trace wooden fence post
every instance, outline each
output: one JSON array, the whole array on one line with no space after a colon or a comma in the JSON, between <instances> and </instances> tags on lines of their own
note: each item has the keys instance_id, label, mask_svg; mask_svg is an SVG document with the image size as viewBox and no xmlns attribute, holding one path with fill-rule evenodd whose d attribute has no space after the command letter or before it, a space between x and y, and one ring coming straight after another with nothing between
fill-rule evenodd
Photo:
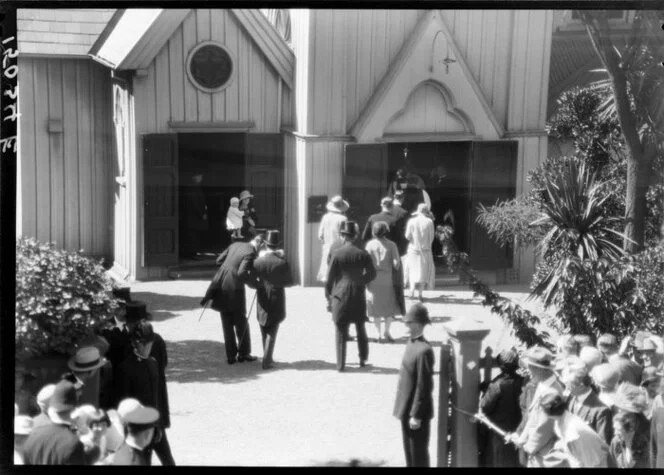
<instances>
[{"instance_id":1,"label":"wooden fence post","mask_svg":"<svg viewBox=\"0 0 664 475\"><path fill-rule=\"evenodd\" d=\"M452 403L459 409L452 412L452 422L454 426L454 432L451 443L455 467L478 467L477 427L466 413L473 414L477 412L479 403L480 371L481 342L491 331L486 327L474 321L462 320L443 324L444 329L450 337L454 354L454 384L456 389Z\"/></svg>"}]
</instances>

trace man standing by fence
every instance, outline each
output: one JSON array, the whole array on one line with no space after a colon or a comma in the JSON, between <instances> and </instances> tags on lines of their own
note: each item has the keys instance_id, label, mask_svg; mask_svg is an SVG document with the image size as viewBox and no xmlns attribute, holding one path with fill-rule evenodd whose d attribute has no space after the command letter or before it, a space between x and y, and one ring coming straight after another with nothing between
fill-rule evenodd
<instances>
[{"instance_id":1,"label":"man standing by fence","mask_svg":"<svg viewBox=\"0 0 664 475\"><path fill-rule=\"evenodd\" d=\"M430 467L429 451L430 429L430 423L433 416L433 387L434 355L432 347L423 335L424 326L430 323L427 307L419 303L412 306L407 313L404 320L408 330L409 338L400 369L396 400L393 415L401 421L404 449L407 467Z\"/></svg>"}]
</instances>

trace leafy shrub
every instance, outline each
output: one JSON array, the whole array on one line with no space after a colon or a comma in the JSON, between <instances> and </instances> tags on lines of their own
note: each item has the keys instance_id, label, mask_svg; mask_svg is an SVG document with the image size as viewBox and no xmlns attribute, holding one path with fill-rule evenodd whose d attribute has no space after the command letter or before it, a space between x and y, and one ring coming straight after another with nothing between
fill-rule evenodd
<instances>
[{"instance_id":1,"label":"leafy shrub","mask_svg":"<svg viewBox=\"0 0 664 475\"><path fill-rule=\"evenodd\" d=\"M108 317L114 314L118 307L115 299L111 294L112 284L105 274L101 263L77 253L56 249L52 243L44 244L32 239L20 238L17 243L16 310L16 344L17 358L54 353L71 354L77 343L93 332L101 328Z\"/></svg>"}]
</instances>

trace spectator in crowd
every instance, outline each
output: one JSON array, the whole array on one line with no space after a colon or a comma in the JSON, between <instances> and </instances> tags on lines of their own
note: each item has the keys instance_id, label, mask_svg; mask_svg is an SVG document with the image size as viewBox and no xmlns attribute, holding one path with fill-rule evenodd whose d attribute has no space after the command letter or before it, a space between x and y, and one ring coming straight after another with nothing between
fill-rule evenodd
<instances>
[{"instance_id":1,"label":"spectator in crowd","mask_svg":"<svg viewBox=\"0 0 664 475\"><path fill-rule=\"evenodd\" d=\"M84 346L77 350L74 356L69 359L68 364L70 372L64 374L61 379L67 380L75 384L80 404L91 404L96 406L99 403L98 398L98 393L93 392L92 387L85 388L86 382L92 378L97 370L105 365L107 361L96 347L92 346Z\"/></svg>"},{"instance_id":2,"label":"spectator in crowd","mask_svg":"<svg viewBox=\"0 0 664 475\"><path fill-rule=\"evenodd\" d=\"M126 427L126 434L124 442L114 455L112 460L111 465L146 466L150 465L150 455L148 447L152 444L154 438L157 431L157 426L159 418L159 411L152 407L146 407L138 403L132 407L126 407L122 417Z\"/></svg>"},{"instance_id":3,"label":"spectator in crowd","mask_svg":"<svg viewBox=\"0 0 664 475\"><path fill-rule=\"evenodd\" d=\"M642 351L644 348L644 343L651 335L649 332L640 330L635 332L633 336L629 336L625 338L625 339L628 344L626 353L629 358L641 367L643 367L644 363L642 357ZM638 382L633 384L638 385Z\"/></svg>"},{"instance_id":4,"label":"spectator in crowd","mask_svg":"<svg viewBox=\"0 0 664 475\"><path fill-rule=\"evenodd\" d=\"M37 395L37 402L40 408L41 413L34 418L34 428L50 423L50 420L48 416L48 411L49 401L53 393L55 388L55 384L48 384L39 391Z\"/></svg>"},{"instance_id":5,"label":"spectator in crowd","mask_svg":"<svg viewBox=\"0 0 664 475\"><path fill-rule=\"evenodd\" d=\"M40 408L34 395L30 390L28 386L36 379L33 373L25 368L22 363L17 363L15 369L15 391L14 400L19 408L19 414L34 417L40 413Z\"/></svg>"},{"instance_id":6,"label":"spectator in crowd","mask_svg":"<svg viewBox=\"0 0 664 475\"><path fill-rule=\"evenodd\" d=\"M581 334L577 334L572 337L579 343L579 351L584 347L593 347L594 345L592 338L590 335Z\"/></svg>"},{"instance_id":7,"label":"spectator in crowd","mask_svg":"<svg viewBox=\"0 0 664 475\"><path fill-rule=\"evenodd\" d=\"M647 407L646 392L641 388L628 383L622 383L616 392L615 403L617 411L613 418L614 434L611 444L611 453L618 468L649 468L651 463L650 454L650 424L643 412Z\"/></svg>"},{"instance_id":8,"label":"spectator in crowd","mask_svg":"<svg viewBox=\"0 0 664 475\"><path fill-rule=\"evenodd\" d=\"M661 377L660 378L661 373L654 366L649 366L644 369L642 376L641 386L646 391L647 401L647 408L644 414L650 420L655 407L655 402L658 396Z\"/></svg>"},{"instance_id":9,"label":"spectator in crowd","mask_svg":"<svg viewBox=\"0 0 664 475\"><path fill-rule=\"evenodd\" d=\"M496 360L501 373L491 381L479 404L480 410L495 424L504 431L511 432L516 430L521 420L522 416L519 399L524 382L523 378L517 373L519 367L518 356L514 349L500 351ZM484 451L485 455L484 466L491 467L519 467L518 451L511 445L505 443L501 436L492 431L489 435L487 447Z\"/></svg>"},{"instance_id":10,"label":"spectator in crowd","mask_svg":"<svg viewBox=\"0 0 664 475\"><path fill-rule=\"evenodd\" d=\"M663 369L662 363L664 359L663 355L657 352L658 348L654 340L650 337L644 339L642 344L640 348L638 349L640 356L644 368L653 367L659 370Z\"/></svg>"},{"instance_id":11,"label":"spectator in crowd","mask_svg":"<svg viewBox=\"0 0 664 475\"><path fill-rule=\"evenodd\" d=\"M351 323L355 323L358 345L360 366L364 367L368 358L369 348L365 325L367 317L366 292L366 287L376 276L376 272L369 254L355 245L359 232L357 223L353 221L344 221L341 225L340 232L344 239L344 244L332 253L325 288L325 296L335 324L337 370L341 372L345 370L347 332Z\"/></svg>"},{"instance_id":12,"label":"spectator in crowd","mask_svg":"<svg viewBox=\"0 0 664 475\"><path fill-rule=\"evenodd\" d=\"M393 415L401 421L402 436L407 467L430 467L429 451L430 429L430 422L433 416L433 375L435 359L433 349L423 335L425 326L431 322L429 317L427 308L421 304L415 304L407 312L404 319L404 323L407 327L409 339L400 368L397 392Z\"/></svg>"},{"instance_id":13,"label":"spectator in crowd","mask_svg":"<svg viewBox=\"0 0 664 475\"><path fill-rule=\"evenodd\" d=\"M349 203L340 196L336 195L326 204L327 213L323 216L318 229L318 238L322 243L322 248L321 261L316 279L321 282L325 282L328 275L329 264L331 252L342 244L344 240L340 233L341 225L347 218L344 213L350 208Z\"/></svg>"},{"instance_id":14,"label":"spectator in crowd","mask_svg":"<svg viewBox=\"0 0 664 475\"><path fill-rule=\"evenodd\" d=\"M590 346L586 346L581 349L579 353L579 357L585 364L588 370L588 371L592 371L594 367L602 363L603 358L603 354L595 347Z\"/></svg>"},{"instance_id":15,"label":"spectator in crowd","mask_svg":"<svg viewBox=\"0 0 664 475\"><path fill-rule=\"evenodd\" d=\"M111 453L111 447L107 439L106 435L110 426L110 420L106 412L102 409L96 409L86 417L86 432L78 436L88 450L96 449L99 454L93 464L101 464L104 459Z\"/></svg>"},{"instance_id":16,"label":"spectator in crowd","mask_svg":"<svg viewBox=\"0 0 664 475\"><path fill-rule=\"evenodd\" d=\"M24 461L26 465L88 465L99 455L94 451L86 452L82 443L72 430L72 421L71 414L77 405L77 391L74 383L67 380L61 380L56 386L50 400L48 411L50 423L33 430L24 443Z\"/></svg>"},{"instance_id":17,"label":"spectator in crowd","mask_svg":"<svg viewBox=\"0 0 664 475\"><path fill-rule=\"evenodd\" d=\"M615 413L615 407L614 402L616 390L618 386L620 377L620 369L609 363L605 363L595 367L591 373L591 377L595 385L599 390L599 399Z\"/></svg>"},{"instance_id":18,"label":"spectator in crowd","mask_svg":"<svg viewBox=\"0 0 664 475\"><path fill-rule=\"evenodd\" d=\"M553 354L545 348L538 346L533 346L526 352L523 359L533 380L537 385L533 398L527 409L526 421L520 433L510 433L506 436L506 440L523 449L528 455L527 467L540 467L549 466L549 462L545 463L545 458L552 449L556 439L553 427L553 420L544 414L540 403L545 392L551 391L562 395L563 387L557 378L553 370Z\"/></svg>"},{"instance_id":19,"label":"spectator in crowd","mask_svg":"<svg viewBox=\"0 0 664 475\"><path fill-rule=\"evenodd\" d=\"M566 359L571 356L579 356L580 344L572 335L563 335L558 341L556 346L555 365L555 370L559 373L563 368Z\"/></svg>"},{"instance_id":20,"label":"spectator in crowd","mask_svg":"<svg viewBox=\"0 0 664 475\"><path fill-rule=\"evenodd\" d=\"M651 420L650 445L651 468L655 468L660 469L664 468L664 405L654 405ZM661 402L662 395L664 395L664 373L657 373L660 378L658 401L659 399Z\"/></svg>"},{"instance_id":21,"label":"spectator in crowd","mask_svg":"<svg viewBox=\"0 0 664 475\"><path fill-rule=\"evenodd\" d=\"M571 394L567 407L568 411L584 420L604 441L608 448L613 436L612 429L612 414L611 409L602 402L596 392L590 387L590 377L588 368L580 358L576 357L570 357L563 369L561 380Z\"/></svg>"},{"instance_id":22,"label":"spectator in crowd","mask_svg":"<svg viewBox=\"0 0 664 475\"><path fill-rule=\"evenodd\" d=\"M108 323L106 328L101 331L101 336L105 338L109 345L108 351L105 355L111 364L113 375L113 380L115 380L115 374L119 366L130 351L129 330L127 323L128 306L133 306L129 287L117 288L113 290L113 295L117 300L119 305L118 309ZM114 406L117 402L111 396L110 406Z\"/></svg>"},{"instance_id":23,"label":"spectator in crowd","mask_svg":"<svg viewBox=\"0 0 664 475\"><path fill-rule=\"evenodd\" d=\"M389 224L380 220L373 224L372 234L374 238L366 244L365 249L370 256L376 271L376 278L367 285L367 306L368 316L372 318L377 331L378 342L386 341L390 343L394 341L390 333L390 327L395 315L405 315L405 305L403 293L401 261L396 244L389 239ZM384 321L384 329L381 333L381 325Z\"/></svg>"},{"instance_id":24,"label":"spectator in crowd","mask_svg":"<svg viewBox=\"0 0 664 475\"><path fill-rule=\"evenodd\" d=\"M72 427L80 438L85 435L89 432L88 424L89 420L96 411L96 409L93 405L87 404L82 404L77 407L72 411L71 415L72 423Z\"/></svg>"},{"instance_id":25,"label":"spectator in crowd","mask_svg":"<svg viewBox=\"0 0 664 475\"><path fill-rule=\"evenodd\" d=\"M619 382L628 382L634 385L640 384L642 369L640 365L619 353L619 348L616 336L611 334L602 334L598 340L598 348L604 355L606 362L617 368L619 372Z\"/></svg>"},{"instance_id":26,"label":"spectator in crowd","mask_svg":"<svg viewBox=\"0 0 664 475\"><path fill-rule=\"evenodd\" d=\"M433 220L428 207L424 204L420 204L413 216L407 223L405 236L409 243L408 249L405 259L405 267L404 274L410 289L410 299L414 298L414 293L417 288L419 301L422 302L422 292L424 288L432 291L435 287L435 267L433 258L432 245L435 235Z\"/></svg>"},{"instance_id":27,"label":"spectator in crowd","mask_svg":"<svg viewBox=\"0 0 664 475\"><path fill-rule=\"evenodd\" d=\"M567 404L561 394L554 392L548 392L540 399L540 404L545 414L554 421L554 431L558 438L554 450L561 452L561 457L570 468L608 468L610 456L608 444L581 418L567 410Z\"/></svg>"},{"instance_id":28,"label":"spectator in crowd","mask_svg":"<svg viewBox=\"0 0 664 475\"><path fill-rule=\"evenodd\" d=\"M281 243L280 231L276 230L268 230L266 236L265 243L266 249L259 252L259 256L254 263L254 268L258 279L257 288L257 317L260 327L264 354L262 364L263 369L269 369L274 365L273 355L279 326L286 319L286 301L285 288L293 285L293 278L289 264L285 257L283 250L278 249Z\"/></svg>"},{"instance_id":29,"label":"spectator in crowd","mask_svg":"<svg viewBox=\"0 0 664 475\"><path fill-rule=\"evenodd\" d=\"M33 429L33 419L25 415L16 415L14 418L14 445L13 460L15 465L20 465L24 464L23 450L23 446L26 440Z\"/></svg>"},{"instance_id":30,"label":"spectator in crowd","mask_svg":"<svg viewBox=\"0 0 664 475\"><path fill-rule=\"evenodd\" d=\"M84 384L81 400L88 402L94 402L96 406L105 409L110 409L113 405L113 371L112 363L106 358L110 345L104 336L95 334L83 340L80 344L81 347L94 347L98 349L104 363L98 370L99 374L99 383L98 388L94 387L86 387ZM96 394L92 391L98 391Z\"/></svg>"}]
</instances>

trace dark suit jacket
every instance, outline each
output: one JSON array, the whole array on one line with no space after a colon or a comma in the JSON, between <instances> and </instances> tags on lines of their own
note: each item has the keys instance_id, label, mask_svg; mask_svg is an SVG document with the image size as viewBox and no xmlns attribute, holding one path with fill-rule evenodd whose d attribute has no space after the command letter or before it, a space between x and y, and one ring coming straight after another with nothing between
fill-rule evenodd
<instances>
[{"instance_id":1,"label":"dark suit jacket","mask_svg":"<svg viewBox=\"0 0 664 475\"><path fill-rule=\"evenodd\" d=\"M502 373L492 380L487 389L480 402L480 407L485 415L494 423L503 430L510 432L515 431L521 421L522 414L519 400L524 382L523 378L517 374Z\"/></svg>"},{"instance_id":2,"label":"dark suit jacket","mask_svg":"<svg viewBox=\"0 0 664 475\"><path fill-rule=\"evenodd\" d=\"M160 412L161 420L164 428L170 428L170 412L165 372L168 361L167 351L165 342L161 336L157 333L154 334L155 339L151 350L150 355L157 363L159 382Z\"/></svg>"},{"instance_id":3,"label":"dark suit jacket","mask_svg":"<svg viewBox=\"0 0 664 475\"><path fill-rule=\"evenodd\" d=\"M260 281L257 288L257 315L260 325L265 326L270 326L281 323L286 317L285 294L284 287L289 287L293 285L293 280L290 267L285 258L272 252L270 252L254 260L254 268L257 276Z\"/></svg>"},{"instance_id":4,"label":"dark suit jacket","mask_svg":"<svg viewBox=\"0 0 664 475\"><path fill-rule=\"evenodd\" d=\"M364 322L367 313L366 302L366 285L376 277L376 272L369 254L351 243L345 243L331 254L330 264L325 289L325 294L330 305L334 322L339 323Z\"/></svg>"},{"instance_id":5,"label":"dark suit jacket","mask_svg":"<svg viewBox=\"0 0 664 475\"><path fill-rule=\"evenodd\" d=\"M149 466L146 454L144 452L129 446L125 443L123 443L113 456L111 465L132 466L132 465L143 466Z\"/></svg>"},{"instance_id":6,"label":"dark suit jacket","mask_svg":"<svg viewBox=\"0 0 664 475\"><path fill-rule=\"evenodd\" d=\"M106 354L106 358L111 362L114 371L117 369L127 355L128 349L127 347L130 347L130 338L128 332L124 332L116 327L111 328L113 329L106 329L102 330L101 335L109 342L109 348Z\"/></svg>"},{"instance_id":7,"label":"dark suit jacket","mask_svg":"<svg viewBox=\"0 0 664 475\"><path fill-rule=\"evenodd\" d=\"M570 403L570 412L577 415L582 419L610 446L613 435L612 410L601 401L596 393L592 391L583 402L579 402L575 397Z\"/></svg>"},{"instance_id":8,"label":"dark suit jacket","mask_svg":"<svg viewBox=\"0 0 664 475\"><path fill-rule=\"evenodd\" d=\"M26 440L23 447L24 461L26 465L83 465L87 464L91 461L86 457L83 445L68 425L56 424L52 422L33 430Z\"/></svg>"},{"instance_id":9,"label":"dark suit jacket","mask_svg":"<svg viewBox=\"0 0 664 475\"><path fill-rule=\"evenodd\" d=\"M400 233L397 225L398 223L398 217L393 211L387 212L382 211L379 213L371 215L368 219L362 234L362 241L365 243L372 239L372 229L374 224L378 222L384 222L388 224L389 228L389 232L387 236L392 242L398 243L400 239L405 239L404 233Z\"/></svg>"},{"instance_id":10,"label":"dark suit jacket","mask_svg":"<svg viewBox=\"0 0 664 475\"><path fill-rule=\"evenodd\" d=\"M209 286L201 303L203 306L207 301L212 300L212 308L223 313L246 316L246 303L245 284L255 287L254 261L257 255L256 249L251 243L237 242L230 245L218 258L216 262L220 267Z\"/></svg>"},{"instance_id":11,"label":"dark suit jacket","mask_svg":"<svg viewBox=\"0 0 664 475\"><path fill-rule=\"evenodd\" d=\"M433 383L434 355L433 348L422 336L407 344L399 373L397 392L393 415L401 420L405 420L411 417L423 420L433 418Z\"/></svg>"},{"instance_id":12,"label":"dark suit jacket","mask_svg":"<svg viewBox=\"0 0 664 475\"><path fill-rule=\"evenodd\" d=\"M399 239L400 240L394 241L399 251L400 256L406 255L408 244L409 244L405 236L406 227L408 219L410 218L410 214L404 209L400 206L394 206L392 211L396 217L396 227L398 231Z\"/></svg>"},{"instance_id":13,"label":"dark suit jacket","mask_svg":"<svg viewBox=\"0 0 664 475\"><path fill-rule=\"evenodd\" d=\"M157 409L160 414L160 425L164 423L163 415L167 409L164 406L164 399L161 393L161 388L158 365L156 361L152 356L145 359L138 358L134 353L126 358L120 366L117 374L118 378L116 386L117 393L116 400L118 403L125 398L136 398L141 404Z\"/></svg>"}]
</instances>

